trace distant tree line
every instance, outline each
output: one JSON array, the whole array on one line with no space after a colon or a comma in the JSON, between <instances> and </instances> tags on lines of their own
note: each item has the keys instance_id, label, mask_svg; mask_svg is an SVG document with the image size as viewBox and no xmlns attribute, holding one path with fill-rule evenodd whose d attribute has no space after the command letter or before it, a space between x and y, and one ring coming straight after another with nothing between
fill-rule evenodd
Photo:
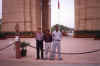
<instances>
[{"instance_id":1,"label":"distant tree line","mask_svg":"<svg viewBox=\"0 0 100 66\"><path fill-rule=\"evenodd\" d=\"M51 27L51 31L54 31L55 30L55 26L58 25L60 30L60 31L64 32L62 31L67 32L72 32L74 29L63 25L57 24Z\"/></svg>"}]
</instances>

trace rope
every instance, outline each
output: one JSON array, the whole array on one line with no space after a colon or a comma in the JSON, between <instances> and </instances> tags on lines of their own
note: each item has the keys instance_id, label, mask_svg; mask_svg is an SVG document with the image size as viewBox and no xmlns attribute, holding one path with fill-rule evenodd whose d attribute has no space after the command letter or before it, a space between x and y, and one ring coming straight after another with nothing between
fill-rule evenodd
<instances>
[{"instance_id":1,"label":"rope","mask_svg":"<svg viewBox=\"0 0 100 66\"><path fill-rule=\"evenodd\" d=\"M13 42L3 48L0 49L0 51L2 51L8 48L14 44L16 42Z\"/></svg>"},{"instance_id":2,"label":"rope","mask_svg":"<svg viewBox=\"0 0 100 66\"><path fill-rule=\"evenodd\" d=\"M82 54L86 54L98 52L100 51L100 49L94 49L96 50L87 51L76 53L69 53L61 52L61 54L68 55L75 55L76 54L77 55ZM2 51L8 48L14 44L14 42L12 42L12 43L3 48L0 49L0 51ZM31 45L28 46L36 49L36 47ZM50 51L48 52L53 52L51 51ZM56 54L58 54L57 51ZM44 50L45 52L45 49Z\"/></svg>"},{"instance_id":3,"label":"rope","mask_svg":"<svg viewBox=\"0 0 100 66\"><path fill-rule=\"evenodd\" d=\"M70 53L61 52L61 54L68 55L75 55L76 54L77 55L82 54L86 54L98 52L100 51L100 49L96 49L94 50L81 52L77 53L79 52L73 53L70 52ZM29 44L30 47L35 48L37 47L30 45ZM58 54L57 51L56 54ZM48 51L51 52L53 51ZM45 52L45 49L44 50Z\"/></svg>"},{"instance_id":4,"label":"rope","mask_svg":"<svg viewBox=\"0 0 100 66\"><path fill-rule=\"evenodd\" d=\"M79 54L77 55L82 54L86 54L98 52L100 51L100 49L98 49L94 50L88 51L76 53L60 53L62 54L69 55L67 54L71 55L75 54L73 55L77 54L75 55Z\"/></svg>"}]
</instances>

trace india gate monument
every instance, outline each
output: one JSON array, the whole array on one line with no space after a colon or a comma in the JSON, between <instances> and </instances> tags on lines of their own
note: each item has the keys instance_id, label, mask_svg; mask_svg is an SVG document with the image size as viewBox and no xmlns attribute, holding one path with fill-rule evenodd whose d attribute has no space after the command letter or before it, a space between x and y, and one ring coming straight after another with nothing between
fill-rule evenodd
<instances>
[{"instance_id":1,"label":"india gate monument","mask_svg":"<svg viewBox=\"0 0 100 66\"><path fill-rule=\"evenodd\" d=\"M15 25L18 24L19 24L20 28L20 32L35 32L39 26L40 27L43 29L43 30L47 28L50 28L51 24L51 4L50 6L51 0L3 0L3 11L1 12L3 12L2 16L3 14L2 27L2 31L5 32L15 32ZM75 6L75 29L74 27L75 34L76 36L80 34L81 35L85 34L84 35L88 34L93 35L100 32L100 0L74 0Z\"/></svg>"},{"instance_id":2,"label":"india gate monument","mask_svg":"<svg viewBox=\"0 0 100 66\"><path fill-rule=\"evenodd\" d=\"M1 12L3 12L2 16L3 14L3 18L2 23L3 21L2 27L2 31L5 32L15 32L15 25L18 24L19 24L19 25L20 29L19 27L20 32L34 32L36 31L38 27L40 27L44 29L45 28L50 28L50 16L51 18L50 14L51 16L50 12L51 13L49 2L50 4L50 0L2 0L3 2L3 11Z\"/></svg>"}]
</instances>

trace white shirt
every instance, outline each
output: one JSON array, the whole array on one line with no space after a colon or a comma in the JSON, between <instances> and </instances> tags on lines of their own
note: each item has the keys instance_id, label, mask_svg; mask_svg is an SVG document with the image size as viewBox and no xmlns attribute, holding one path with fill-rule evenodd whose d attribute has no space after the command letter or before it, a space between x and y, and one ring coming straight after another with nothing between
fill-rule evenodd
<instances>
[{"instance_id":1,"label":"white shirt","mask_svg":"<svg viewBox=\"0 0 100 66\"><path fill-rule=\"evenodd\" d=\"M57 40L60 41L62 37L62 34L59 30L58 32L54 31L52 34L52 36L53 40Z\"/></svg>"}]
</instances>

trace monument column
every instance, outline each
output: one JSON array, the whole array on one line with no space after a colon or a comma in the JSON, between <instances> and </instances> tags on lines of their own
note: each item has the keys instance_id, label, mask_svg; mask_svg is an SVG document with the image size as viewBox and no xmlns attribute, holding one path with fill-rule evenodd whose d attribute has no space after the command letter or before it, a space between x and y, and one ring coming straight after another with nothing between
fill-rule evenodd
<instances>
[{"instance_id":1,"label":"monument column","mask_svg":"<svg viewBox=\"0 0 100 66\"><path fill-rule=\"evenodd\" d=\"M98 33L100 33L100 25L99 27L100 23L100 13L99 15L100 7L100 1L98 0L75 0L75 36L80 36L87 37L91 36L91 37L97 34Z\"/></svg>"},{"instance_id":2,"label":"monument column","mask_svg":"<svg viewBox=\"0 0 100 66\"><path fill-rule=\"evenodd\" d=\"M42 27L43 31L45 28L50 28L50 24L51 20L50 22L51 18L50 20L51 16L50 16L51 14L49 4L50 4L50 0L2 0L2 4L3 2L2 7L3 7L2 12L3 12L2 15L3 16L2 19L2 32L15 32L15 28L16 24L19 24L19 28L20 32L33 32L37 31L38 26L39 27Z\"/></svg>"},{"instance_id":3,"label":"monument column","mask_svg":"<svg viewBox=\"0 0 100 66\"><path fill-rule=\"evenodd\" d=\"M36 26L37 28L40 27L42 28L42 7L41 9L42 5L41 1L43 0L36 0Z\"/></svg>"},{"instance_id":4,"label":"monument column","mask_svg":"<svg viewBox=\"0 0 100 66\"><path fill-rule=\"evenodd\" d=\"M19 30L22 31L24 31L24 0L18 0L20 1L16 0L2 0L2 8L3 6L2 13L2 17L3 15L2 19L3 17L2 24L2 31L5 32L15 32L15 25L18 24L19 24L20 28Z\"/></svg>"},{"instance_id":5,"label":"monument column","mask_svg":"<svg viewBox=\"0 0 100 66\"><path fill-rule=\"evenodd\" d=\"M75 10L75 31L78 31L80 26L80 19L79 21L80 17L80 8L79 10L80 6L80 0L74 0L75 6L74 4Z\"/></svg>"},{"instance_id":6,"label":"monument column","mask_svg":"<svg viewBox=\"0 0 100 66\"><path fill-rule=\"evenodd\" d=\"M44 31L46 29L50 29L51 24L50 26L51 19L51 15L50 17L51 13L50 4L50 0L42 0L42 30Z\"/></svg>"},{"instance_id":7,"label":"monument column","mask_svg":"<svg viewBox=\"0 0 100 66\"><path fill-rule=\"evenodd\" d=\"M25 32L29 32L32 31L32 26L31 13L31 3L30 5L31 0L24 0L24 27L25 25L24 30Z\"/></svg>"}]
</instances>

